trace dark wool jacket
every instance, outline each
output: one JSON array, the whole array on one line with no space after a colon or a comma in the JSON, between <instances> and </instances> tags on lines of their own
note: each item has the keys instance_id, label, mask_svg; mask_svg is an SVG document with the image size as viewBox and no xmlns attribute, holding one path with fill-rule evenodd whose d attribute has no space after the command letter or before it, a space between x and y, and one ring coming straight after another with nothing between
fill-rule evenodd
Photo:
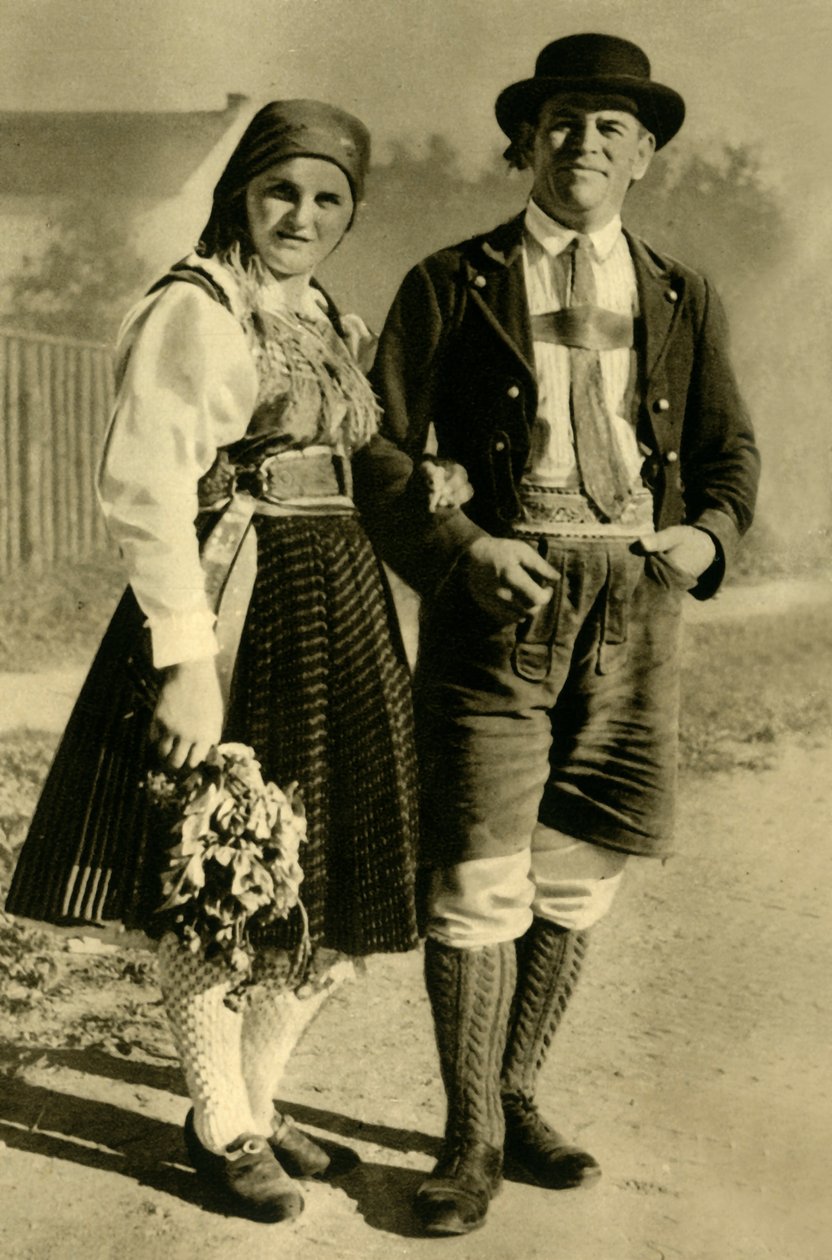
<instances>
[{"instance_id":1,"label":"dark wool jacket","mask_svg":"<svg viewBox=\"0 0 832 1260\"><path fill-rule=\"evenodd\" d=\"M355 460L356 494L369 530L384 558L419 591L426 595L437 585L470 541L483 531L505 536L518 513L517 486L525 468L537 405L537 386L522 257L523 215L491 231L430 256L407 275L385 322L371 379L385 411L381 434ZM641 316L636 323L637 380L632 418L640 439L650 451L642 475L654 493L656 529L683 522L701 526L716 540L718 559L692 592L704 599L718 588L736 543L751 522L759 473L759 459L749 418L727 357L727 329L718 297L703 277L627 234L635 268ZM463 464L476 493L464 511L446 511L429 518L410 472L424 451L433 424L440 456Z\"/></svg>"}]
</instances>

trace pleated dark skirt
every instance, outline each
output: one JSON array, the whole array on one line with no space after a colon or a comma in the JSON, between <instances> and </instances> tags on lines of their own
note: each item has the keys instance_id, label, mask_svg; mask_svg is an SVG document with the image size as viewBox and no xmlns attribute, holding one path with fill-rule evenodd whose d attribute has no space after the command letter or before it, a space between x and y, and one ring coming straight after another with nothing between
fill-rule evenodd
<instances>
[{"instance_id":1,"label":"pleated dark skirt","mask_svg":"<svg viewBox=\"0 0 832 1260\"><path fill-rule=\"evenodd\" d=\"M252 745L268 780L300 783L308 818L308 843L300 850L305 879L300 889L314 941L351 954L405 950L415 945L414 876L417 842L417 789L409 678L390 596L379 563L356 517L257 517L258 573L238 655L223 738ZM153 934L158 929L159 865L165 842L156 813L141 785L148 766L148 731L157 689L141 613L128 590L114 614L65 731L20 854L5 907L10 913L57 924L98 924L117 921ZM298 939L298 915L276 925L260 941L290 946Z\"/></svg>"}]
</instances>

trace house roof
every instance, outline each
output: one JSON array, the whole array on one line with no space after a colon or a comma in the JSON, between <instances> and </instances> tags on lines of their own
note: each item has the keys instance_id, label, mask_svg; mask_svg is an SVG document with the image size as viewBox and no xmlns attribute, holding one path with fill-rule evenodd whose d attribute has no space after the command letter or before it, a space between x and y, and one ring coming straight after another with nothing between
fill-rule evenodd
<instances>
[{"instance_id":1,"label":"house roof","mask_svg":"<svg viewBox=\"0 0 832 1260\"><path fill-rule=\"evenodd\" d=\"M156 199L174 195L220 140L247 101L245 96L229 93L224 110L197 112L0 112L0 196L80 196L98 193Z\"/></svg>"}]
</instances>

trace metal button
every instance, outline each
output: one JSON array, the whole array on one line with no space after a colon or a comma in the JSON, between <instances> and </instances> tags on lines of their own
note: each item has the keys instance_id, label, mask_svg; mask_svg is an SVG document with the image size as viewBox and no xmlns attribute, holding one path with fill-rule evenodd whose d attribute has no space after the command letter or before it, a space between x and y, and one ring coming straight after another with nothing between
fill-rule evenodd
<instances>
[{"instance_id":1,"label":"metal button","mask_svg":"<svg viewBox=\"0 0 832 1260\"><path fill-rule=\"evenodd\" d=\"M501 452L505 450L506 446L505 441L501 440L497 440L494 444L495 451Z\"/></svg>"},{"instance_id":2,"label":"metal button","mask_svg":"<svg viewBox=\"0 0 832 1260\"><path fill-rule=\"evenodd\" d=\"M517 399L520 394L520 389L516 384L512 384L507 390L507 396L512 399Z\"/></svg>"},{"instance_id":3,"label":"metal button","mask_svg":"<svg viewBox=\"0 0 832 1260\"><path fill-rule=\"evenodd\" d=\"M481 289L485 287L487 282L485 277L482 275L476 275L473 282L476 287Z\"/></svg>"},{"instance_id":4,"label":"metal button","mask_svg":"<svg viewBox=\"0 0 832 1260\"><path fill-rule=\"evenodd\" d=\"M666 453L665 460L667 464L672 464L678 461L678 454L675 450L671 450Z\"/></svg>"},{"instance_id":5,"label":"metal button","mask_svg":"<svg viewBox=\"0 0 832 1260\"><path fill-rule=\"evenodd\" d=\"M669 411L670 407L670 401L666 398L659 398L654 403L654 411L663 413Z\"/></svg>"},{"instance_id":6,"label":"metal button","mask_svg":"<svg viewBox=\"0 0 832 1260\"><path fill-rule=\"evenodd\" d=\"M678 301L679 295L677 291L673 288L669 288L666 292L666 297L669 302L674 303Z\"/></svg>"}]
</instances>

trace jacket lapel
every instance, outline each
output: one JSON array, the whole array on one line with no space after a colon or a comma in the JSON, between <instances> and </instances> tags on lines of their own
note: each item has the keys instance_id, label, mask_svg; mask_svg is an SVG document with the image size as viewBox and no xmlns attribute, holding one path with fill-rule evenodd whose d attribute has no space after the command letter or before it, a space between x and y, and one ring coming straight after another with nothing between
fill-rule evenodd
<instances>
[{"instance_id":1,"label":"jacket lapel","mask_svg":"<svg viewBox=\"0 0 832 1260\"><path fill-rule=\"evenodd\" d=\"M634 264L644 338L643 385L648 383L656 368L667 345L673 325L681 308L684 294L684 281L681 277L666 269L639 238L634 237L625 231Z\"/></svg>"},{"instance_id":2,"label":"jacket lapel","mask_svg":"<svg viewBox=\"0 0 832 1260\"><path fill-rule=\"evenodd\" d=\"M531 327L523 266L522 241L524 214L521 214L480 239L477 250L468 260L470 296L497 333L515 354L532 381L536 383ZM642 388L646 388L665 351L684 299L684 278L664 265L641 240L624 230L633 258L643 329Z\"/></svg>"},{"instance_id":3,"label":"jacket lapel","mask_svg":"<svg viewBox=\"0 0 832 1260\"><path fill-rule=\"evenodd\" d=\"M521 215L502 225L480 240L478 254L473 255L469 263L469 290L472 300L482 311L488 321L517 357L533 381L537 380L534 365L531 328L523 267L522 238L524 215Z\"/></svg>"}]
</instances>

